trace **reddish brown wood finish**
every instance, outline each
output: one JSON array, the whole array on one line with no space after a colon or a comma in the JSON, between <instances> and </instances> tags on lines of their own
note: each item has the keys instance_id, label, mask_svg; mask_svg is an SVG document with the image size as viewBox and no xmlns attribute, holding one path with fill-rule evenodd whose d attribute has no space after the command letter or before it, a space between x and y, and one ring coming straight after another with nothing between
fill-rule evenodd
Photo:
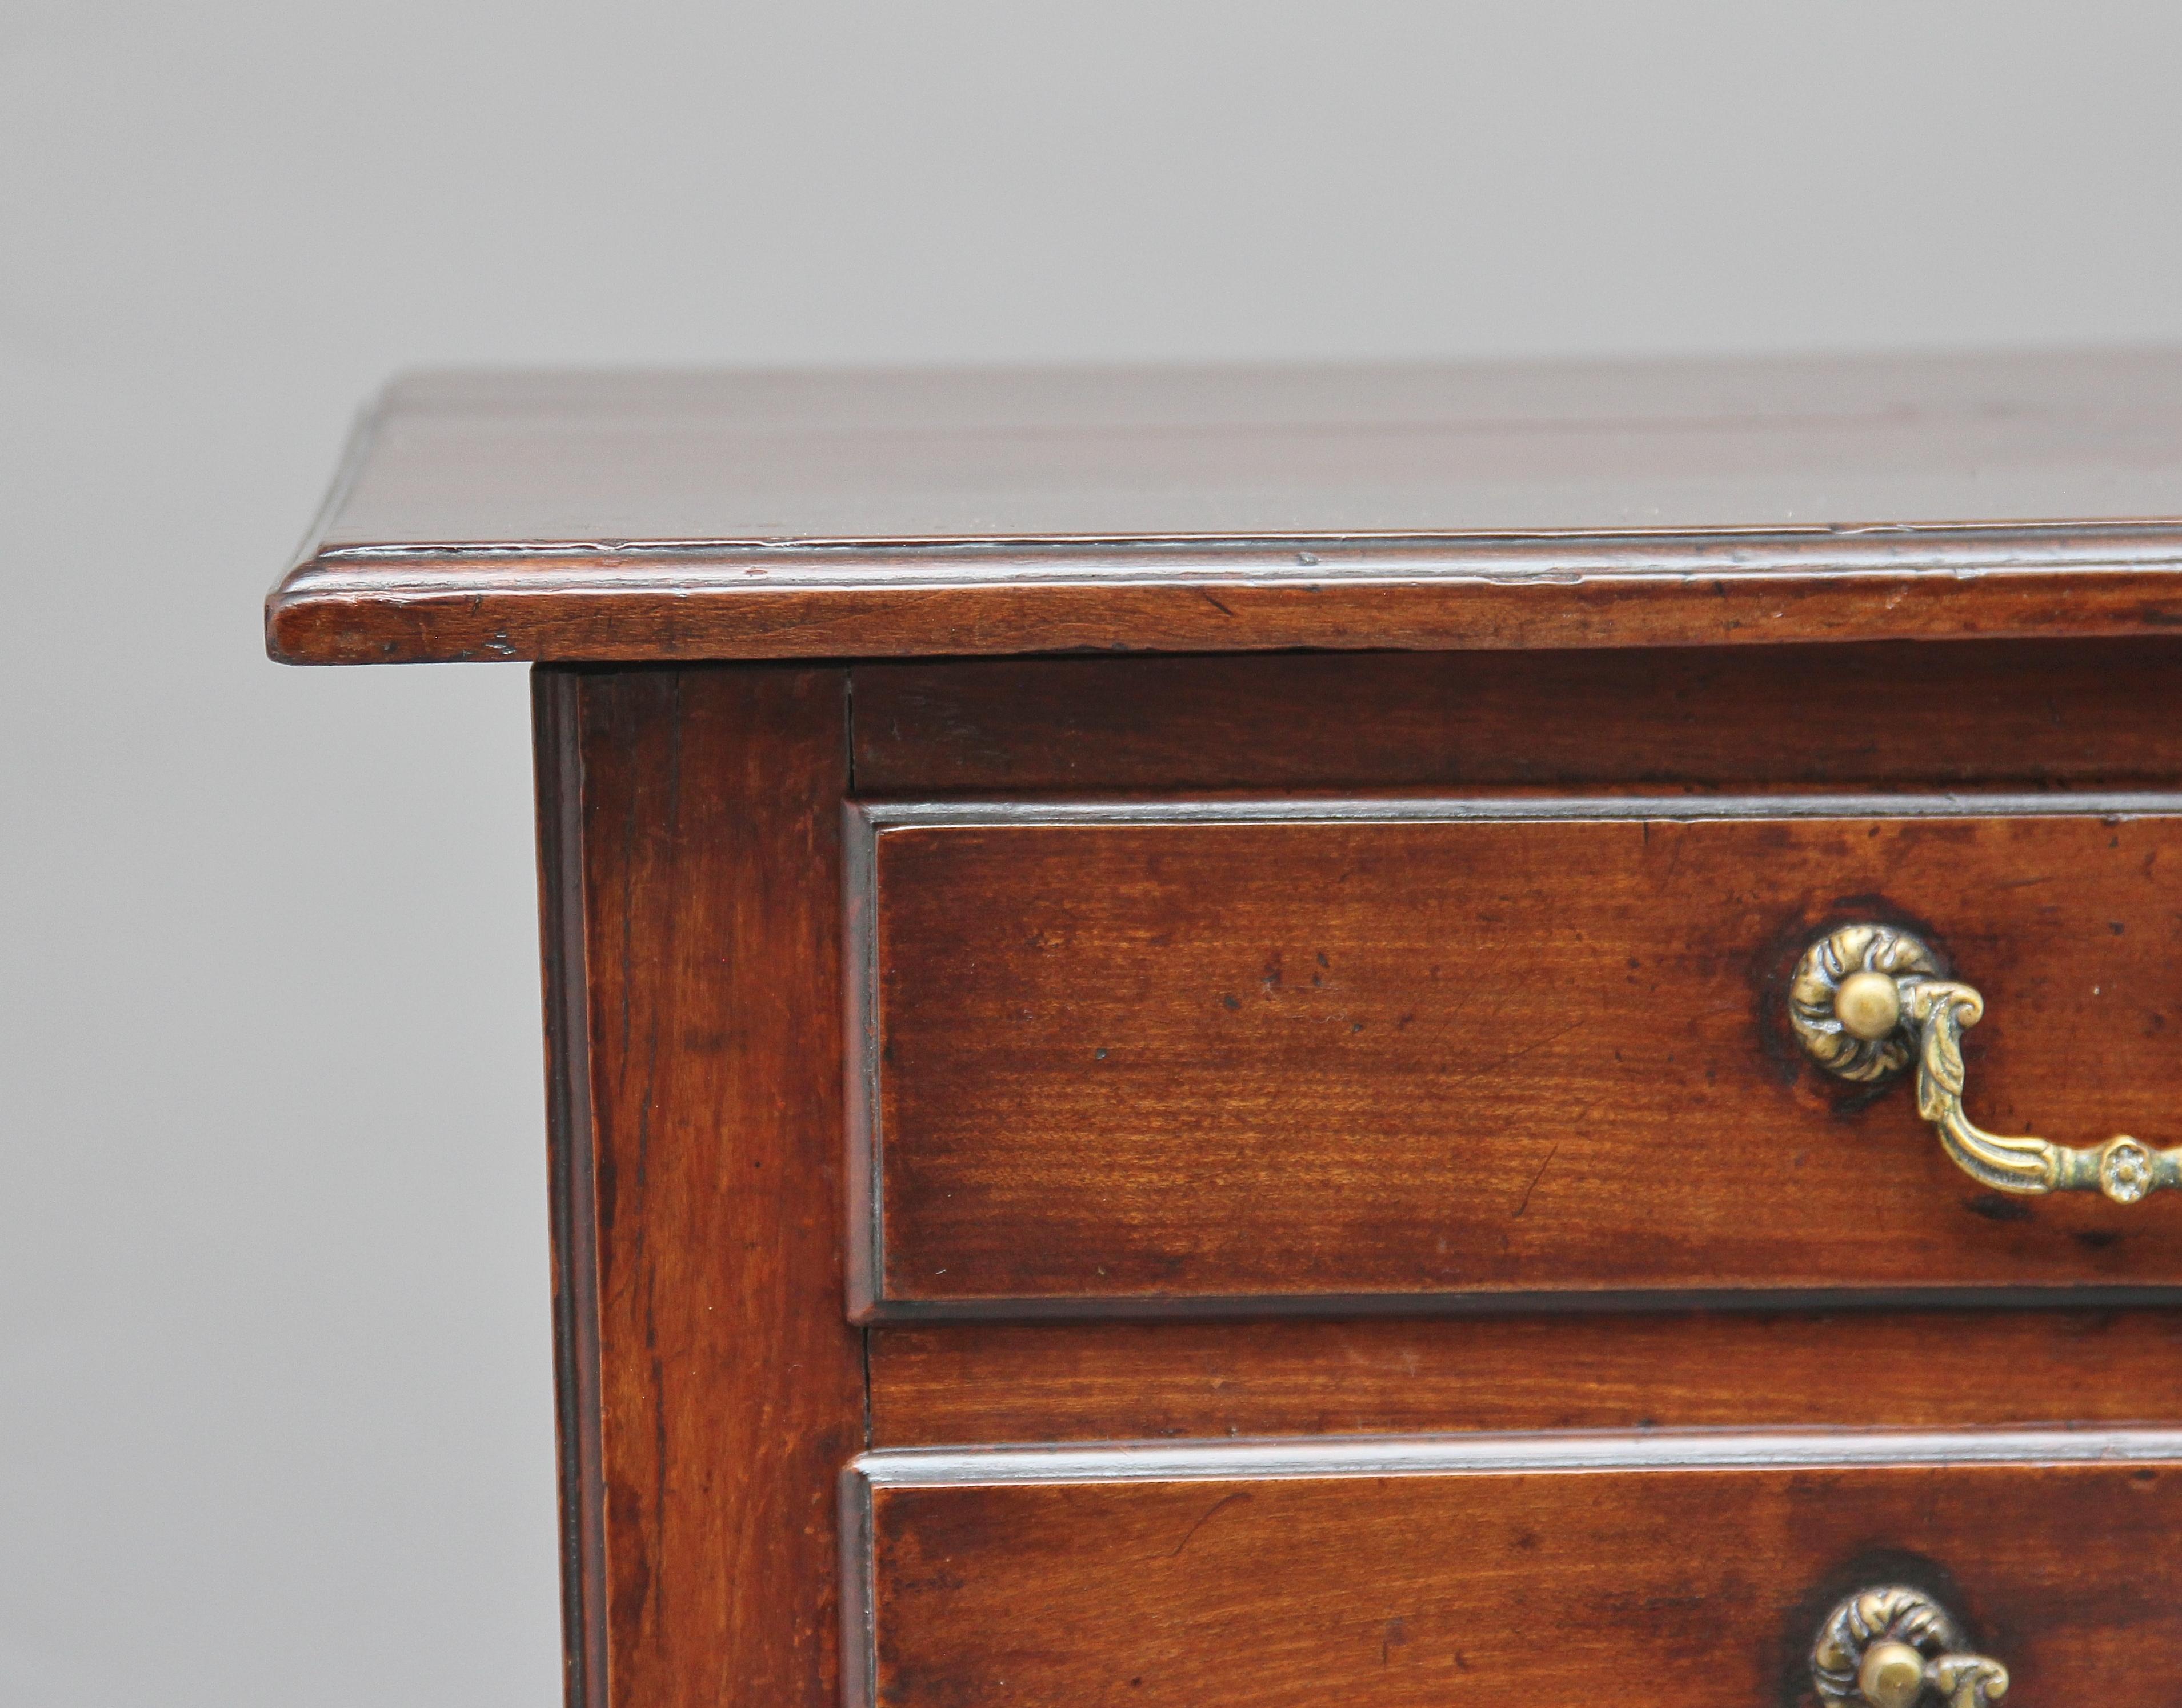
<instances>
[{"instance_id":1,"label":"reddish brown wood finish","mask_svg":"<svg viewBox=\"0 0 2182 1708\"><path fill-rule=\"evenodd\" d=\"M1566 368L422 379L396 387L363 437L317 536L266 608L269 649L297 663L535 657L536 723L571 1708L861 1707L870 1661L886 1708L1000 1703L1786 1705L1829 1603L1860 1583L1905 1578L1941 1590L2014 1670L2021 1701L2165 1708L2182 1656L2171 1570L2182 1463L2085 1463L2074 1431L1993 1466L1981 1426L2173 1424L2182 1400L2181 1278L2182 1202L2004 1199L1952 1169L1898 1087L1874 1099L1803 1067L1779 1012L1788 965L1817 929L1865 915L1923 929L1991 1001L1970 1043L1971 1109L1994 1127L2174 1140L2182 808L2037 817L2038 801L1877 801L1792 820L1798 792L2172 789L2182 776L2182 354ZM1072 1440L1097 1467L1026 1483L1022 1455L955 1455L955 1487L835 1489L873 1433L884 1444ZM1723 1468L1733 1433L1763 1424L1905 1428L1924 1467L1842 1466L1836 1433L1792 1468ZM1057 790L1241 822L1052 824ZM883 1283L878 1317L1077 1312L1076 1321L852 1328L847 1311ZM1502 823L1422 823L1398 797L1498 791ZM1293 790L1376 800L1349 823L1271 823ZM848 796L972 796L950 827L901 804L842 810ZM1493 1431L1504 1446L1556 1459L1553 1472L1475 1469ZM842 1012L878 1025L868 1073L847 1073ZM1588 791L1554 823L1505 823L1511 802ZM1792 1309L1695 1311L1700 1298L1776 1291Z\"/></svg>"},{"instance_id":2,"label":"reddish brown wood finish","mask_svg":"<svg viewBox=\"0 0 2182 1708\"><path fill-rule=\"evenodd\" d=\"M1483 653L1401 653L864 664L854 669L856 784L864 792L1644 785L1764 788L2139 785L2182 779L2182 641L2023 642Z\"/></svg>"},{"instance_id":3,"label":"reddish brown wood finish","mask_svg":"<svg viewBox=\"0 0 2182 1708\"><path fill-rule=\"evenodd\" d=\"M1874 1096L1806 1066L1786 1029L1781 990L1794 958L1823 927L1864 916L1919 928L1990 1000L1969 1045L1972 1111L1991 1128L2095 1143L2119 1130L2169 1143L2182 1060L2167 1023L2182 995L2182 820L2155 817L1778 818L1773 803L1713 801L1714 820L1543 821L918 824L884 818L877 838L873 980L884 1222L878 1292L897 1306L1088 1300L1108 1303L1599 1289L2062 1286L2182 1281L2182 1209L2168 1194L2122 1209L2091 1195L2003 1198L1979 1188L1946 1158L1902 1085Z\"/></svg>"},{"instance_id":4,"label":"reddish brown wood finish","mask_svg":"<svg viewBox=\"0 0 2182 1708\"><path fill-rule=\"evenodd\" d=\"M545 1009L551 1239L552 1260L565 1701L568 1708L608 1708L606 1519L598 1278L598 1233L587 993L579 676L541 668L531 679Z\"/></svg>"},{"instance_id":5,"label":"reddish brown wood finish","mask_svg":"<svg viewBox=\"0 0 2182 1708\"><path fill-rule=\"evenodd\" d=\"M880 1447L1163 1438L1823 1425L1948 1429L2012 1425L2182 1422L2182 1311L1908 1311L1893 1308L1818 1313L1713 1313L883 1327L870 1335L872 1441Z\"/></svg>"},{"instance_id":6,"label":"reddish brown wood finish","mask_svg":"<svg viewBox=\"0 0 2182 1708\"><path fill-rule=\"evenodd\" d=\"M2165 632L2182 618L2182 356L2114 352L2061 355L1611 366L705 375L424 376L395 387L360 440L316 539L268 605L268 642L275 657L325 663L474 658L632 660L1071 652L1522 648Z\"/></svg>"},{"instance_id":7,"label":"reddish brown wood finish","mask_svg":"<svg viewBox=\"0 0 2182 1708\"><path fill-rule=\"evenodd\" d=\"M268 602L267 650L280 663L336 664L441 662L767 659L1027 653L1319 650L1490 650L2168 634L2182 624L2182 530L2066 529L2003 535L1903 533L1882 543L1783 536L1664 545L1644 537L1588 541L1478 540L1371 549L1306 535L1268 547L1030 547L1009 553L885 546L852 568L833 551L657 549L589 563L546 552L449 549L428 554L329 556L291 573Z\"/></svg>"},{"instance_id":8,"label":"reddish brown wood finish","mask_svg":"<svg viewBox=\"0 0 2182 1708\"><path fill-rule=\"evenodd\" d=\"M1847 523L1980 523L2174 517L2182 452L2182 351L2105 351L1661 362L646 373L448 373L411 375L389 388L319 532L330 549L427 543L573 542L605 558L630 544L1277 539L1300 533L1343 538L1535 530L1819 530Z\"/></svg>"},{"instance_id":9,"label":"reddish brown wood finish","mask_svg":"<svg viewBox=\"0 0 2182 1708\"><path fill-rule=\"evenodd\" d=\"M883 1708L953 1708L963 1703L1122 1702L1178 1708L1553 1708L1601 1700L1720 1708L1808 1701L1808 1648L1836 1598L1861 1587L1908 1579L1937 1593L2013 1673L2012 1700L2168 1708L2182 1660L2182 1613L2165 1567L2182 1515L2182 1466L2167 1464L1520 1473L879 1489L875 1504L878 1704Z\"/></svg>"},{"instance_id":10,"label":"reddish brown wood finish","mask_svg":"<svg viewBox=\"0 0 2182 1708\"><path fill-rule=\"evenodd\" d=\"M546 674L538 685L554 1090L565 1505L572 1551L572 1700L584 1708L695 1708L743 1700L833 1708L838 1688L834 1479L864 1435L861 1338L842 1320L838 801L845 781L845 675L839 670L728 669Z\"/></svg>"}]
</instances>

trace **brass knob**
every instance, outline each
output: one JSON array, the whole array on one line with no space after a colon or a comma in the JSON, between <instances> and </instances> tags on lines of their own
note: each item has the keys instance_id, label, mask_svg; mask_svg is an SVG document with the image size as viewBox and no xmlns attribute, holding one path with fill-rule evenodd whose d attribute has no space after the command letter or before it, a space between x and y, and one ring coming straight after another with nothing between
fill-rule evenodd
<instances>
[{"instance_id":1,"label":"brass knob","mask_svg":"<svg viewBox=\"0 0 2182 1708\"><path fill-rule=\"evenodd\" d=\"M1988 1708L2007 1694L2009 1680L2004 1666L1969 1651L1957 1621L1930 1595L1905 1586L1884 1586L1859 1591L1838 1605L1822 1627L1810 1658L1814 1681L1825 1708L1913 1708L1929 1696L1948 1708Z\"/></svg>"},{"instance_id":2,"label":"brass knob","mask_svg":"<svg viewBox=\"0 0 2182 1708\"><path fill-rule=\"evenodd\" d=\"M1858 1686L1864 1699L1875 1708L1911 1708L1924 1689L1926 1660L1921 1652L1908 1644L1891 1640L1875 1643L1867 1650L1858 1674Z\"/></svg>"},{"instance_id":3,"label":"brass knob","mask_svg":"<svg viewBox=\"0 0 2182 1708\"><path fill-rule=\"evenodd\" d=\"M1857 1040L1873 1043L1893 1034L1901 1023L1902 1005L1898 984L1894 977L1875 970L1860 969L1845 976L1833 994L1833 1011L1843 1030Z\"/></svg>"},{"instance_id":4,"label":"brass knob","mask_svg":"<svg viewBox=\"0 0 2182 1708\"><path fill-rule=\"evenodd\" d=\"M1834 1074L1860 1082L1882 1079L1915 1062L1918 1110L1935 1127L1949 1156L1980 1183L2002 1191L2032 1195L2066 1190L2099 1190L2116 1203L2133 1203L2160 1188L2182 1186L2182 1148L2155 1151L2125 1134L2092 1147L2069 1147L2033 1137L1995 1134L1975 1126L1964 1110L1961 1034L1982 1017L1985 1002L1975 988L1947 978L1930 948L1909 931L1861 923L1842 928L1812 944L1797 963L1789 990L1790 1023L1808 1053Z\"/></svg>"}]
</instances>

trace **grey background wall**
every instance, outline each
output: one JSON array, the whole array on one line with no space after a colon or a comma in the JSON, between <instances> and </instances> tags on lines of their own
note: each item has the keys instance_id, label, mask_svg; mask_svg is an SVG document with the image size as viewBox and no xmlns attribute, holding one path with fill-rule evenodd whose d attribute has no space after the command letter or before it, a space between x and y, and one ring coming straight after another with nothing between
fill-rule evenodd
<instances>
[{"instance_id":1,"label":"grey background wall","mask_svg":"<svg viewBox=\"0 0 2182 1708\"><path fill-rule=\"evenodd\" d=\"M7 0L0 7L0 1702L30 1708L548 1704L558 1689L545 1220L524 679L514 667L292 673L263 662L256 604L313 507L353 407L390 369L415 363L748 363L1570 353L2182 340L2182 8L1944 0L1556 5L1105 0L1092 7L380 0L346 8L259 0Z\"/></svg>"}]
</instances>

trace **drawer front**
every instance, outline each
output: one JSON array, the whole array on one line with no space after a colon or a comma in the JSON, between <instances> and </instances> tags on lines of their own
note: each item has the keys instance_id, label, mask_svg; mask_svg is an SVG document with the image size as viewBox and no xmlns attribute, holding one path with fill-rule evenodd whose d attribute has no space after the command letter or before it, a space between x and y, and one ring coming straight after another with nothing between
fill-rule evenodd
<instances>
[{"instance_id":1,"label":"drawer front","mask_svg":"<svg viewBox=\"0 0 2182 1708\"><path fill-rule=\"evenodd\" d=\"M1390 1300L1607 1293L2163 1287L2182 1282L2182 1191L2118 1204L2092 1190L2026 1195L1964 1172L1919 1113L1913 1058L1893 1084L1836 1078L1802 1048L1789 1002L1800 957L1834 928L1862 920L1911 929L1985 1005L1963 1040L1968 1115L1985 1127L2094 1146L2122 1132L2168 1143L2182 1073L2182 828L2174 796L2037 797L861 806L850 809L851 1002L855 1295L866 1317L1275 1300L1345 1308Z\"/></svg>"},{"instance_id":2,"label":"drawer front","mask_svg":"<svg viewBox=\"0 0 2182 1708\"><path fill-rule=\"evenodd\" d=\"M1916 1592L1953 1620L1937 1653L1988 1656L2011 1674L2012 1700L2168 1708L2182 1663L2182 1600L2171 1540L2182 1520L2182 1434L2148 1432L2050 1435L1545 1438L866 1455L846 1489L850 1701L859 1708L954 1708L961 1704L1113 1702L1194 1708L1322 1708L1326 1703L1552 1708L1595 1700L1722 1708L1813 1700L1812 1653L1837 1608L1864 1590ZM1858 1638L1859 1658L1886 1632Z\"/></svg>"}]
</instances>

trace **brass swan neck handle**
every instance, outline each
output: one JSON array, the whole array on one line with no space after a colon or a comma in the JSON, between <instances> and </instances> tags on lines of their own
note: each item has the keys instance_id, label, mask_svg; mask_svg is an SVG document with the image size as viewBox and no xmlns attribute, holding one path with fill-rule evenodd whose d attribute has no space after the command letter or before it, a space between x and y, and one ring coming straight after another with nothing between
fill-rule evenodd
<instances>
[{"instance_id":1,"label":"brass swan neck handle","mask_svg":"<svg viewBox=\"0 0 2182 1708\"><path fill-rule=\"evenodd\" d=\"M1930 1699L1949 1708L1988 1708L2006 1694L2009 1676L2000 1662L1968 1651L1963 1632L1947 1610L1924 1592L1897 1584L1863 1589L1840 1603L1823 1625L1810 1656L1813 1678L1824 1708L1911 1708Z\"/></svg>"},{"instance_id":2,"label":"brass swan neck handle","mask_svg":"<svg viewBox=\"0 0 2182 1708\"><path fill-rule=\"evenodd\" d=\"M1830 1072L1853 1081L1878 1081L1915 1062L1918 1111L1935 1127L1947 1153L1965 1172L1988 1187L2019 1195L2095 1189L2118 1204L2132 1204L2156 1190L2182 1185L2182 1148L2157 1151L2125 1134L2092 1147L2069 1147L2033 1137L1991 1134L1972 1122L1965 1111L1961 1034L1982 1017L1985 1001L1973 986L1946 978L1930 948L1911 933L1884 925L1861 923L1843 927L1810 946L1797 966L1788 992L1791 1023L1806 1051Z\"/></svg>"}]
</instances>

